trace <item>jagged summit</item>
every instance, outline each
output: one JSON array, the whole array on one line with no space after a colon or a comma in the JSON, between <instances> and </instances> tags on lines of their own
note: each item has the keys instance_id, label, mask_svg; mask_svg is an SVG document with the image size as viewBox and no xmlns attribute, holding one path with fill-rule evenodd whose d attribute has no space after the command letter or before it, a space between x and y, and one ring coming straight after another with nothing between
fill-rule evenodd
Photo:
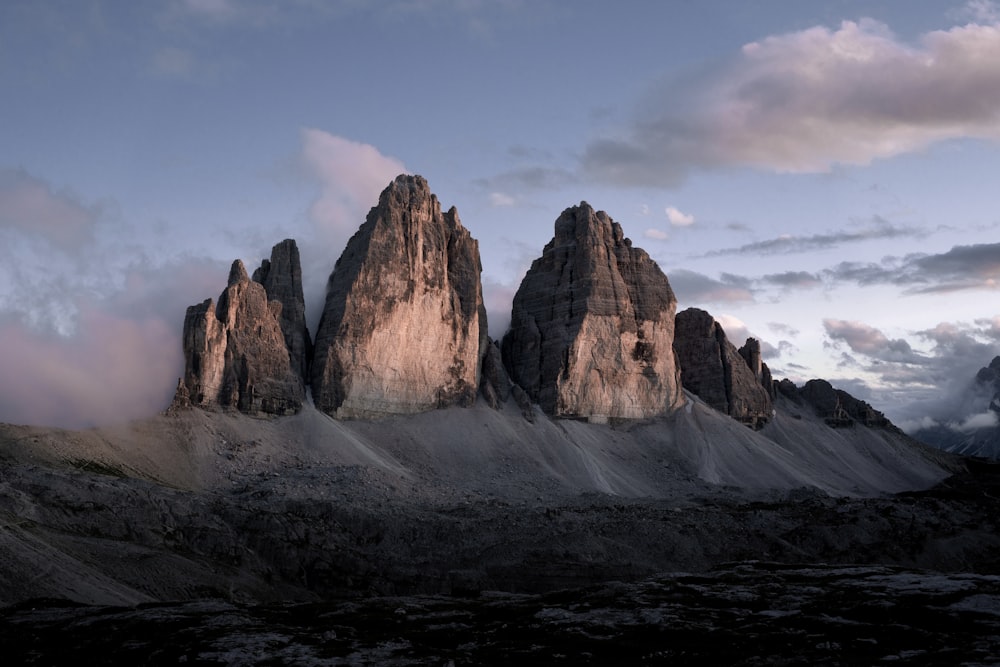
<instances>
[{"instance_id":1,"label":"jagged summit","mask_svg":"<svg viewBox=\"0 0 1000 667\"><path fill-rule=\"evenodd\" d=\"M511 377L549 415L604 421L610 418L643 418L663 414L681 402L679 374L672 348L676 299L664 274L646 252L633 247L618 225L604 212L583 203L565 210L555 222L554 236L530 267L513 300L511 327L503 340L503 356Z\"/></svg>"},{"instance_id":2,"label":"jagged summit","mask_svg":"<svg viewBox=\"0 0 1000 667\"><path fill-rule=\"evenodd\" d=\"M202 407L234 408L251 415L287 415L299 411L304 397L304 384L302 376L294 371L279 320L282 309L282 302L269 300L266 287L249 278L242 261L236 260L232 264L226 288L219 297L217 307L211 299L187 309L183 334L185 373L179 384L174 406L189 404Z\"/></svg>"},{"instance_id":3,"label":"jagged summit","mask_svg":"<svg viewBox=\"0 0 1000 667\"><path fill-rule=\"evenodd\" d=\"M729 341L722 326L706 311L690 307L676 315L674 347L680 367L683 386L700 397L713 408L758 430L770 420L773 408L772 403L773 388L770 371L762 361L759 342L751 338L739 350Z\"/></svg>"},{"instance_id":4,"label":"jagged summit","mask_svg":"<svg viewBox=\"0 0 1000 667\"><path fill-rule=\"evenodd\" d=\"M312 390L318 409L339 417L365 417L412 413L449 405L471 405L478 390L482 355L485 351L487 325L480 280L481 267L477 243L462 225L454 207L444 213L423 176L400 175L384 190L362 226L349 241L328 282L326 302L317 333L312 374Z\"/></svg>"},{"instance_id":5,"label":"jagged summit","mask_svg":"<svg viewBox=\"0 0 1000 667\"><path fill-rule=\"evenodd\" d=\"M268 300L281 303L279 322L288 351L292 370L306 382L309 377L309 368L312 357L312 340L306 324L305 302L303 293L301 264L298 247L293 239L286 239L272 247L270 259L263 259L261 266L253 273L253 280L262 284L267 292Z\"/></svg>"}]
</instances>

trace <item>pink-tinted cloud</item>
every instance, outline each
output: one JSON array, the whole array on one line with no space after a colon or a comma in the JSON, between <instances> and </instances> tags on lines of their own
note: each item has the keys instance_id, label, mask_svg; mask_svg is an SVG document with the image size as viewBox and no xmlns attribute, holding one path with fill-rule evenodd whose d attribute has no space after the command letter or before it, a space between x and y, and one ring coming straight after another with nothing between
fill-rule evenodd
<instances>
[{"instance_id":1,"label":"pink-tinted cloud","mask_svg":"<svg viewBox=\"0 0 1000 667\"><path fill-rule=\"evenodd\" d=\"M583 166L588 173L602 180L631 185L671 185L682 179L692 168L744 165L785 172L823 172L838 164L864 165L876 160L919 150L939 141L960 138L999 139L1000 128L1000 27L993 13L976 12L978 22L923 34L915 44L900 40L886 25L870 19L843 22L834 29L822 26L771 36L745 45L739 53L712 71L665 83L652 92L638 120L619 137L597 140L586 148Z\"/></svg>"},{"instance_id":2,"label":"pink-tinted cloud","mask_svg":"<svg viewBox=\"0 0 1000 667\"><path fill-rule=\"evenodd\" d=\"M43 238L58 247L68 250L75 249L92 239L94 228L102 209L100 205L86 205L70 192L57 191L48 183L20 169L0 169L0 229L6 228Z\"/></svg>"},{"instance_id":3,"label":"pink-tinted cloud","mask_svg":"<svg viewBox=\"0 0 1000 667\"><path fill-rule=\"evenodd\" d=\"M301 158L309 174L320 186L320 193L307 212L325 241L339 241L340 248L360 225L371 207L377 203L380 192L398 175L407 171L400 160L384 155L373 146L330 134L319 129L302 129L302 149Z\"/></svg>"},{"instance_id":4,"label":"pink-tinted cloud","mask_svg":"<svg viewBox=\"0 0 1000 667\"><path fill-rule=\"evenodd\" d=\"M133 320L117 316L88 305L80 311L77 334L71 337L42 336L20 323L10 323L0 326L0 377L5 378L0 394L0 422L81 427L118 422L153 415L167 407L182 366L179 330L171 323L156 317Z\"/></svg>"},{"instance_id":5,"label":"pink-tinted cloud","mask_svg":"<svg viewBox=\"0 0 1000 667\"><path fill-rule=\"evenodd\" d=\"M216 298L225 285L226 266L207 260L190 259L160 267L132 266L124 271L122 288L104 297L69 296L75 315L69 331L62 335L50 327L42 326L30 313L0 312L0 393L0 421L68 427L88 427L150 416L166 409L183 369L181 334L186 307L210 297Z\"/></svg>"}]
</instances>

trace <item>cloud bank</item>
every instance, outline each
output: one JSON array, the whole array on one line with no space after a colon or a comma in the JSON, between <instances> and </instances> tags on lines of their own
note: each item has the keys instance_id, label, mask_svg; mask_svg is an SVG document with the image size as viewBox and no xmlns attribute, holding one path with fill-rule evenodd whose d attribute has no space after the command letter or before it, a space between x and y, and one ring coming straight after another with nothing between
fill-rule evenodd
<instances>
[{"instance_id":1,"label":"cloud bank","mask_svg":"<svg viewBox=\"0 0 1000 667\"><path fill-rule=\"evenodd\" d=\"M693 167L748 166L783 172L824 172L839 164L860 165L914 151L944 140L964 138L1000 139L1000 27L983 19L996 19L979 12L976 23L925 33L913 45L901 41L885 24L869 19L842 22L838 28L815 27L746 44L736 56L714 69L661 83L649 96L635 121L619 135L594 140L584 151L583 170L597 180L619 184L645 186L676 185Z\"/></svg>"}]
</instances>

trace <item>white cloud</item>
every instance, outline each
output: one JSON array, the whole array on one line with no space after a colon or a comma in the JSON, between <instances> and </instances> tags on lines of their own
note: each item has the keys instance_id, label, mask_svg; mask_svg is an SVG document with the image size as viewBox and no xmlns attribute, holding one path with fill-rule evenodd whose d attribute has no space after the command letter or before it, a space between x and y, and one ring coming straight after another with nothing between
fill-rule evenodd
<instances>
[{"instance_id":1,"label":"white cloud","mask_svg":"<svg viewBox=\"0 0 1000 667\"><path fill-rule=\"evenodd\" d=\"M672 226L689 226L694 224L695 220L694 216L689 214L684 213L672 206L668 206L665 211L667 217Z\"/></svg>"},{"instance_id":2,"label":"white cloud","mask_svg":"<svg viewBox=\"0 0 1000 667\"><path fill-rule=\"evenodd\" d=\"M654 240L663 241L667 240L670 236L664 231L659 229L653 228L648 228L643 232L643 236L650 239Z\"/></svg>"},{"instance_id":3,"label":"white cloud","mask_svg":"<svg viewBox=\"0 0 1000 667\"><path fill-rule=\"evenodd\" d=\"M302 143L301 158L311 178L320 185L320 194L309 208L308 215L317 228L323 240L342 246L364 220L367 211L377 203L380 192L398 175L407 171L399 160L384 155L373 146L330 134L321 130L306 128L301 131Z\"/></svg>"},{"instance_id":4,"label":"white cloud","mask_svg":"<svg viewBox=\"0 0 1000 667\"><path fill-rule=\"evenodd\" d=\"M500 192L492 192L489 197L491 206L496 207L510 207L516 205L516 199L510 195Z\"/></svg>"},{"instance_id":5,"label":"white cloud","mask_svg":"<svg viewBox=\"0 0 1000 667\"><path fill-rule=\"evenodd\" d=\"M649 205L645 204L641 204L639 211L639 215L645 217L650 216L651 212Z\"/></svg>"},{"instance_id":6,"label":"white cloud","mask_svg":"<svg viewBox=\"0 0 1000 667\"><path fill-rule=\"evenodd\" d=\"M635 185L675 184L691 169L743 164L783 172L823 172L838 164L866 165L874 160L919 150L939 141L958 138L999 139L1000 126L1000 24L976 23L925 33L914 45L901 41L883 24L867 18L857 22L845 21L837 28L816 27L751 42L727 63L701 76L670 81L652 93L640 118L624 135L593 141L585 152L584 167L591 175L607 181ZM977 2L979 20L989 18L993 6Z\"/></svg>"},{"instance_id":7,"label":"white cloud","mask_svg":"<svg viewBox=\"0 0 1000 667\"><path fill-rule=\"evenodd\" d=\"M961 423L953 425L948 425L956 430L967 433L973 431L984 428L992 428L998 426L998 417L995 412L988 410L986 412L969 415Z\"/></svg>"}]
</instances>

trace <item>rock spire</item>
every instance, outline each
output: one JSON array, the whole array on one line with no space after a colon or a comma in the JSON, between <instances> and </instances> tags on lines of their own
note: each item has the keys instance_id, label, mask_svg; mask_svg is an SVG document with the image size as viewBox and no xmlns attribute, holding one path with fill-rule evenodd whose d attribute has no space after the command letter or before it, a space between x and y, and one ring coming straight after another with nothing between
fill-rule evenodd
<instances>
[{"instance_id":1,"label":"rock spire","mask_svg":"<svg viewBox=\"0 0 1000 667\"><path fill-rule=\"evenodd\" d=\"M309 366L312 355L312 341L306 324L305 305L302 283L302 274L299 252L296 242L291 239L286 239L272 247L270 259L265 259L253 275L253 280L263 285L267 294L268 301L275 301L281 304L279 322L287 348L293 373L305 380L309 377Z\"/></svg>"},{"instance_id":2,"label":"rock spire","mask_svg":"<svg viewBox=\"0 0 1000 667\"><path fill-rule=\"evenodd\" d=\"M679 373L672 349L676 300L665 275L645 251L633 247L618 225L603 211L597 212L584 201L578 206L568 208L556 219L554 236L531 266L513 299L511 327L502 342L503 357L512 378L548 415L586 419L599 422L619 418L645 418L665 413L682 402Z\"/></svg>"},{"instance_id":3,"label":"rock spire","mask_svg":"<svg viewBox=\"0 0 1000 667\"><path fill-rule=\"evenodd\" d=\"M773 387L770 372L761 359L759 342L751 337L739 350L729 341L723 329L708 312L695 308L689 308L677 314L674 346L679 364L684 388L697 395L710 406L756 429L761 427L771 418Z\"/></svg>"},{"instance_id":4,"label":"rock spire","mask_svg":"<svg viewBox=\"0 0 1000 667\"><path fill-rule=\"evenodd\" d=\"M399 175L381 194L379 201L348 243L329 279L325 306L317 333L312 371L312 392L318 409L341 418L362 418L417 412L450 405L472 405L478 391L482 356L485 350L487 326L480 280L481 268L478 245L462 225L454 208L444 212L422 176Z\"/></svg>"},{"instance_id":5,"label":"rock spire","mask_svg":"<svg viewBox=\"0 0 1000 667\"><path fill-rule=\"evenodd\" d=\"M276 300L269 301L265 287L249 278L242 262L238 259L232 265L227 286L220 296L216 306L211 299L187 309L183 333L185 372L178 388L176 401L202 407L234 408L249 415L283 415L296 413L301 407L304 396L303 377L293 370L280 322L283 304Z\"/></svg>"}]
</instances>

